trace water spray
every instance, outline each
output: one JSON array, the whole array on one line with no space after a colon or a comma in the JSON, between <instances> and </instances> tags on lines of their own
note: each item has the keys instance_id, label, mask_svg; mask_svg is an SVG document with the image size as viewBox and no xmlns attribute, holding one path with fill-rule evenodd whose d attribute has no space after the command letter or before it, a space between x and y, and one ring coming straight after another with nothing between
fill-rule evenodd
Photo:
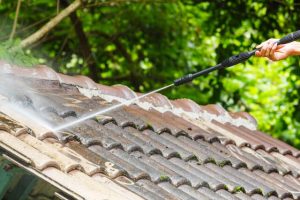
<instances>
[{"instance_id":1,"label":"water spray","mask_svg":"<svg viewBox=\"0 0 300 200\"><path fill-rule=\"evenodd\" d=\"M80 118L73 121L68 122L57 127L52 130L57 131L58 131L69 128L86 120L94 117L108 112L123 106L124 105L129 105L137 101L138 100L143 98L154 93L164 90L173 86L178 86L191 81L196 78L202 75L206 75L213 71L230 67L243 62L245 61L255 54L255 52L260 50L262 48L258 48L248 52L244 52L234 56L232 56L226 59L220 63L214 66L195 73L193 74L189 74L174 81L174 83L169 85L150 92L135 98L122 102L110 107L90 114L86 116ZM300 30L297 31L289 34L282 38L276 42L278 46L279 45L289 43L296 40L300 38Z\"/></svg>"},{"instance_id":2,"label":"water spray","mask_svg":"<svg viewBox=\"0 0 300 200\"><path fill-rule=\"evenodd\" d=\"M121 102L115 105L99 111L92 113L88 115L69 122L54 128L53 130L55 131L59 131L65 129L74 125L82 122L86 120L94 117L108 112L114 110L123 106L124 105L129 105L137 101L138 100L143 98L154 93L161 91L173 86L175 84L171 84L167 86L166 86L142 95L132 99L126 100L128 101Z\"/></svg>"}]
</instances>

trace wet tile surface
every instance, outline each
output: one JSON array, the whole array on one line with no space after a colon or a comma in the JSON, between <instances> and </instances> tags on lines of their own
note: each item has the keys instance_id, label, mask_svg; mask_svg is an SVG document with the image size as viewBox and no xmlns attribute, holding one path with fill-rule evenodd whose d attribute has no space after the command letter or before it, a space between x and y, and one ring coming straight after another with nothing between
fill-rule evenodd
<instances>
[{"instance_id":1,"label":"wet tile surface","mask_svg":"<svg viewBox=\"0 0 300 200\"><path fill-rule=\"evenodd\" d=\"M116 198L120 193L121 189L128 192L127 197L131 199L279 199L300 199L300 185L299 176L300 166L299 151L261 132L229 123L222 123L216 120L206 121L196 118L189 118L188 112L203 112L207 109L217 117L224 114L222 110L216 107L197 107L189 101L177 101L173 103L158 95L151 97L147 101L154 101L156 107L148 109L142 108L138 105L125 106L87 120L77 125L66 129L63 133L52 135L38 129L30 130L23 124L13 120L13 116L0 114L0 148L10 152L11 156L41 173L76 193L91 199L102 192L108 192L110 186ZM56 80L48 81L30 79L26 81L34 90L33 94L27 91L18 91L17 100L22 102L27 101L27 110L38 113L38 117L53 125L57 125L74 120L89 113L115 105L116 101L110 102L100 95L89 98L80 93L76 86L67 85ZM105 94L110 94L119 98L129 98L131 94L129 89L124 87L105 87ZM88 88L99 87L88 79L77 79L76 85ZM165 104L169 108L176 106L182 110L186 110L186 116L159 108ZM85 186L81 188L72 181L77 181Z\"/></svg>"}]
</instances>

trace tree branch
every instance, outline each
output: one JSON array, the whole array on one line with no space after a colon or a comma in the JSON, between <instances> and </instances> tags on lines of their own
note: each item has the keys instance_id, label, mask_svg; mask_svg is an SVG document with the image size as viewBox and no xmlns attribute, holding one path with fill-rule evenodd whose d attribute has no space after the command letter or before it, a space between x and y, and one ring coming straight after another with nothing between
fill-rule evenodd
<instances>
[{"instance_id":1,"label":"tree branch","mask_svg":"<svg viewBox=\"0 0 300 200\"><path fill-rule=\"evenodd\" d=\"M37 31L25 39L21 41L21 45L20 43L21 48L24 48L29 46L39 40L46 34L50 31L65 18L81 6L81 0L76 0L66 8L63 10L56 16L52 19L46 24Z\"/></svg>"},{"instance_id":2,"label":"tree branch","mask_svg":"<svg viewBox=\"0 0 300 200\"><path fill-rule=\"evenodd\" d=\"M87 8L98 6L108 6L112 7L115 6L119 6L123 4L130 3L142 3L146 4L161 3L174 3L177 1L175 0L115 0L113 1L107 1L99 2L91 3L87 4Z\"/></svg>"},{"instance_id":3,"label":"tree branch","mask_svg":"<svg viewBox=\"0 0 300 200\"><path fill-rule=\"evenodd\" d=\"M82 56L83 56L84 60L88 67L90 72L89 76L96 82L100 80L100 68L97 68L97 65L92 53L88 39L83 29L83 25L81 21L77 15L75 10L75 12L71 13L69 17L70 17L72 23L75 30L77 36L79 40L80 51ZM60 0L60 3L65 7L69 6L69 4L67 0Z\"/></svg>"},{"instance_id":4,"label":"tree branch","mask_svg":"<svg viewBox=\"0 0 300 200\"><path fill-rule=\"evenodd\" d=\"M18 0L17 5L16 12L13 25L11 34L10 35L9 40L12 40L15 34L16 30L17 23L20 9L22 0Z\"/></svg>"}]
</instances>

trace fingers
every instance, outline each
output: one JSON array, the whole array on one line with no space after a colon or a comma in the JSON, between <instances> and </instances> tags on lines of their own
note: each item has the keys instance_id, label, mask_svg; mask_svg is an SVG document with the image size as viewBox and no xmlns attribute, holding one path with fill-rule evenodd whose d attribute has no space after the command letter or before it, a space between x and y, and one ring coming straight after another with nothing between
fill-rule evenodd
<instances>
[{"instance_id":1,"label":"fingers","mask_svg":"<svg viewBox=\"0 0 300 200\"><path fill-rule=\"evenodd\" d=\"M266 57L270 57L272 55L270 54L273 47L276 43L270 43L272 42L268 43L268 45L266 47L266 52L265 53Z\"/></svg>"},{"instance_id":2,"label":"fingers","mask_svg":"<svg viewBox=\"0 0 300 200\"><path fill-rule=\"evenodd\" d=\"M262 43L255 48L260 48L260 50L256 52L256 54L255 55L259 57L266 57L270 58L273 53L274 55L274 53L276 49L277 45L276 43L277 39L272 39L274 38L270 39Z\"/></svg>"},{"instance_id":3,"label":"fingers","mask_svg":"<svg viewBox=\"0 0 300 200\"><path fill-rule=\"evenodd\" d=\"M262 57L262 55L260 51L256 51L255 54L255 56L260 57Z\"/></svg>"},{"instance_id":4,"label":"fingers","mask_svg":"<svg viewBox=\"0 0 300 200\"><path fill-rule=\"evenodd\" d=\"M273 60L275 60L275 50L276 50L278 46L277 47L277 43L273 44L273 46L271 48L270 52L269 53L269 57Z\"/></svg>"},{"instance_id":5,"label":"fingers","mask_svg":"<svg viewBox=\"0 0 300 200\"><path fill-rule=\"evenodd\" d=\"M268 41L261 47L260 51L262 55L262 56L266 57L266 51L269 44Z\"/></svg>"}]
</instances>

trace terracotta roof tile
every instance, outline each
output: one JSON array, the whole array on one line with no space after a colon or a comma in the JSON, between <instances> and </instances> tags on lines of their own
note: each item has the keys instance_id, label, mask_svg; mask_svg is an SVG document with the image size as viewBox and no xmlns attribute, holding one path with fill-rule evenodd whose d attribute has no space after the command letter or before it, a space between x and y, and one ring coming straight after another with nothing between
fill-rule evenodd
<instances>
[{"instance_id":1,"label":"terracotta roof tile","mask_svg":"<svg viewBox=\"0 0 300 200\"><path fill-rule=\"evenodd\" d=\"M200 106L189 99L171 100L161 94L154 94L131 105L95 117L61 132L56 133L24 116L4 105L0 109L0 133L0 149L14 161L40 175L63 191L69 191L77 197L89 199L99 199L98 197L113 199L256 199L300 199L299 189L300 154L298 150L255 129L257 121L247 113L229 113L218 105ZM100 108L104 109L121 101L139 96L126 86L118 85L110 87L94 83L91 79L82 76L74 77L58 74L45 66L32 69L23 69L0 62L2 72L9 79L24 81L32 91L18 89L17 94L0 93L4 97L15 98L20 102L26 101L29 110L48 123L54 125L73 120L90 112L94 112Z\"/></svg>"}]
</instances>

